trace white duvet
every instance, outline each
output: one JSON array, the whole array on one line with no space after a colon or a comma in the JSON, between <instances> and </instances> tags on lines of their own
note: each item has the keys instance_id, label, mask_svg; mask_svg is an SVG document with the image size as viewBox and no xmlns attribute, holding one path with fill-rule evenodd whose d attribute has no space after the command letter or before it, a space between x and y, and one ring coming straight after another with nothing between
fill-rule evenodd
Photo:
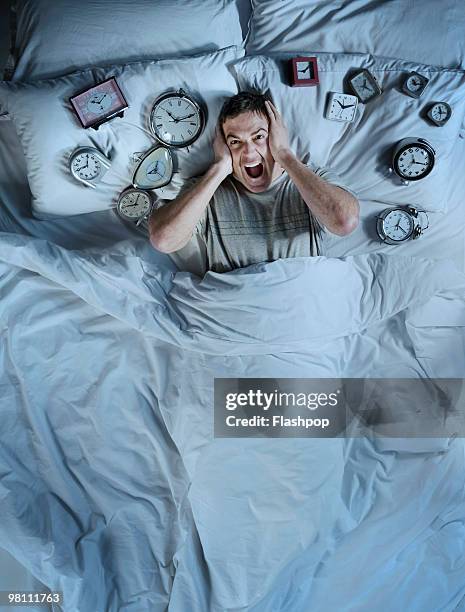
<instances>
[{"instance_id":1,"label":"white duvet","mask_svg":"<svg viewBox=\"0 0 465 612\"><path fill-rule=\"evenodd\" d=\"M351 610L450 610L464 597L464 439L254 439L213 439L213 381L215 377L463 377L465 370L465 276L446 262L371 254L337 259L322 258L283 260L221 275L209 272L203 280L185 273L175 273L146 243L122 241L111 252L69 251L45 241L12 234L0 234L0 289L2 314L0 400L0 543L51 589L64 591L65 610L88 612L110 610L196 612L234 610L312 612Z\"/></svg>"}]
</instances>

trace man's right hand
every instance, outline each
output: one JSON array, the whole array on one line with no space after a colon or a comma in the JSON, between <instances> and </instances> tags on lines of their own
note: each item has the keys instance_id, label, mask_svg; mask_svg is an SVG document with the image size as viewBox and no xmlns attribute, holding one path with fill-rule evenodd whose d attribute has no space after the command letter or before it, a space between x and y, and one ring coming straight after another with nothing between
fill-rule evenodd
<instances>
[{"instance_id":1,"label":"man's right hand","mask_svg":"<svg viewBox=\"0 0 465 612\"><path fill-rule=\"evenodd\" d=\"M214 151L215 159L214 163L221 168L225 175L230 175L233 171L233 166L231 154L226 142L222 133L221 127L217 126L215 132L215 136L213 142L213 147Z\"/></svg>"}]
</instances>

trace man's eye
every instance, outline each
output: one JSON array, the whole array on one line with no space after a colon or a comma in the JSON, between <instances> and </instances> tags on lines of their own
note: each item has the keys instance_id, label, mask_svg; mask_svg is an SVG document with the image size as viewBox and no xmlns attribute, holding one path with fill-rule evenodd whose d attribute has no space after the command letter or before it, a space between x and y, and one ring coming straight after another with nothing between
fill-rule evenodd
<instances>
[{"instance_id":1,"label":"man's eye","mask_svg":"<svg viewBox=\"0 0 465 612\"><path fill-rule=\"evenodd\" d=\"M257 141L259 139L263 139L264 137L264 135L262 134L260 134L256 136Z\"/></svg>"},{"instance_id":2,"label":"man's eye","mask_svg":"<svg viewBox=\"0 0 465 612\"><path fill-rule=\"evenodd\" d=\"M239 143L239 141L237 140L230 140L230 145L234 146L235 145Z\"/></svg>"}]
</instances>

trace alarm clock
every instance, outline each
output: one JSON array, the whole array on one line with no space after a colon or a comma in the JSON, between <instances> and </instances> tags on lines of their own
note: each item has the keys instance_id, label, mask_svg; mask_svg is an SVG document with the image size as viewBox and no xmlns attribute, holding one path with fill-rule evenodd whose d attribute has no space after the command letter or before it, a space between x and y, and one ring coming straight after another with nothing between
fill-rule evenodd
<instances>
[{"instance_id":1,"label":"alarm clock","mask_svg":"<svg viewBox=\"0 0 465 612\"><path fill-rule=\"evenodd\" d=\"M200 105L182 89L175 92L169 92L162 95L156 99L151 112L149 122L150 129L155 138L162 144L166 146L181 148L189 146L195 142L202 132L205 124L205 115Z\"/></svg>"},{"instance_id":2,"label":"alarm clock","mask_svg":"<svg viewBox=\"0 0 465 612\"><path fill-rule=\"evenodd\" d=\"M123 116L124 112L128 105L124 96L115 78L112 77L77 94L70 98L70 102L83 128L92 128L97 129L104 123L117 116Z\"/></svg>"},{"instance_id":3,"label":"alarm clock","mask_svg":"<svg viewBox=\"0 0 465 612\"><path fill-rule=\"evenodd\" d=\"M362 69L349 77L348 81L351 88L362 103L366 103L381 95L382 94L382 90L373 74L368 69Z\"/></svg>"},{"instance_id":4,"label":"alarm clock","mask_svg":"<svg viewBox=\"0 0 465 612\"><path fill-rule=\"evenodd\" d=\"M133 179L133 187L141 189L156 189L165 186L171 181L173 174L173 158L170 150L165 147L157 146L149 151L141 160L135 171Z\"/></svg>"},{"instance_id":5,"label":"alarm clock","mask_svg":"<svg viewBox=\"0 0 465 612\"><path fill-rule=\"evenodd\" d=\"M82 184L94 188L100 181L111 165L110 160L107 158L95 148L91 147L78 147L71 155L69 159L69 165L70 171L73 177Z\"/></svg>"},{"instance_id":6,"label":"alarm clock","mask_svg":"<svg viewBox=\"0 0 465 612\"><path fill-rule=\"evenodd\" d=\"M394 147L392 153L392 167L388 170L398 175L402 180L403 184L407 185L411 181L417 181L422 179L429 175L433 169L435 162L435 151L429 142L421 138L405 138L398 142Z\"/></svg>"},{"instance_id":7,"label":"alarm clock","mask_svg":"<svg viewBox=\"0 0 465 612\"><path fill-rule=\"evenodd\" d=\"M133 221L137 219L136 227L145 219L149 217L153 207L152 195L147 191L135 188L128 188L120 194L117 205L117 211L122 218Z\"/></svg>"},{"instance_id":8,"label":"alarm clock","mask_svg":"<svg viewBox=\"0 0 465 612\"><path fill-rule=\"evenodd\" d=\"M378 235L383 242L390 245L397 245L405 242L410 239L415 239L422 235L429 225L429 220L426 226L422 226L419 220L419 215L424 214L428 220L427 213L410 206L391 208L385 210L377 216L376 229Z\"/></svg>"},{"instance_id":9,"label":"alarm clock","mask_svg":"<svg viewBox=\"0 0 465 612\"><path fill-rule=\"evenodd\" d=\"M416 72L410 72L406 77L403 83L402 87L402 91L409 96L413 98L419 98L423 93L425 89L429 82L429 79L420 74Z\"/></svg>"},{"instance_id":10,"label":"alarm clock","mask_svg":"<svg viewBox=\"0 0 465 612\"><path fill-rule=\"evenodd\" d=\"M290 79L290 83L292 87L312 86L317 85L319 82L317 62L317 57L300 57L291 58L289 65Z\"/></svg>"},{"instance_id":11,"label":"alarm clock","mask_svg":"<svg viewBox=\"0 0 465 612\"><path fill-rule=\"evenodd\" d=\"M344 122L353 122L358 104L358 98L351 95L338 92L329 92L327 102L325 117L330 120Z\"/></svg>"},{"instance_id":12,"label":"alarm clock","mask_svg":"<svg viewBox=\"0 0 465 612\"><path fill-rule=\"evenodd\" d=\"M427 117L431 122L437 126L441 127L449 120L452 114L452 110L449 104L445 102L437 102L432 104L427 113Z\"/></svg>"}]
</instances>

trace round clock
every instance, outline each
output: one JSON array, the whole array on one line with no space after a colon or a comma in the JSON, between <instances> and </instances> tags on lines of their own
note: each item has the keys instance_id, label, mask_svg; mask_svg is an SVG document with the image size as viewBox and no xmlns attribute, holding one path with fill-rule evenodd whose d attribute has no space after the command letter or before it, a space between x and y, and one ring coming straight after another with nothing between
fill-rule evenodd
<instances>
[{"instance_id":1,"label":"round clock","mask_svg":"<svg viewBox=\"0 0 465 612\"><path fill-rule=\"evenodd\" d=\"M191 145L200 135L203 129L205 121L204 114L199 104L192 98L185 93L181 88L178 92L168 92L157 98L152 109L149 122L150 129L157 140L163 144L168 146L181 148Z\"/></svg>"},{"instance_id":2,"label":"round clock","mask_svg":"<svg viewBox=\"0 0 465 612\"><path fill-rule=\"evenodd\" d=\"M435 152L432 146L425 140L421 138L405 138L397 143L393 150L392 161L392 170L406 183L423 179L430 174L434 166L435 160Z\"/></svg>"},{"instance_id":3,"label":"round clock","mask_svg":"<svg viewBox=\"0 0 465 612\"><path fill-rule=\"evenodd\" d=\"M122 217L133 221L137 219L138 220L137 225L150 215L153 204L151 195L146 191L134 188L129 188L120 194L117 205L117 211Z\"/></svg>"},{"instance_id":4,"label":"round clock","mask_svg":"<svg viewBox=\"0 0 465 612\"><path fill-rule=\"evenodd\" d=\"M73 152L69 161L70 170L73 177L78 181L87 186L95 188L97 183L101 180L106 171L110 168L110 161L96 149L91 147L80 147Z\"/></svg>"},{"instance_id":5,"label":"round clock","mask_svg":"<svg viewBox=\"0 0 465 612\"><path fill-rule=\"evenodd\" d=\"M157 146L149 151L141 160L134 174L133 183L134 187L142 189L156 189L165 186L170 182L173 175L173 161L170 149L161 146Z\"/></svg>"},{"instance_id":6,"label":"round clock","mask_svg":"<svg viewBox=\"0 0 465 612\"><path fill-rule=\"evenodd\" d=\"M427 116L430 120L433 123L437 126L443 126L450 118L452 114L452 110L449 104L445 102L438 102L433 104L432 104L427 113Z\"/></svg>"},{"instance_id":7,"label":"round clock","mask_svg":"<svg viewBox=\"0 0 465 612\"><path fill-rule=\"evenodd\" d=\"M399 207L397 208L390 208L383 211L377 218L377 222L376 227L378 235L385 243L392 245L400 244L410 239L415 239L419 237L428 226L422 227L418 220L419 213L426 214L426 212L418 210L412 207L403 208Z\"/></svg>"}]
</instances>

